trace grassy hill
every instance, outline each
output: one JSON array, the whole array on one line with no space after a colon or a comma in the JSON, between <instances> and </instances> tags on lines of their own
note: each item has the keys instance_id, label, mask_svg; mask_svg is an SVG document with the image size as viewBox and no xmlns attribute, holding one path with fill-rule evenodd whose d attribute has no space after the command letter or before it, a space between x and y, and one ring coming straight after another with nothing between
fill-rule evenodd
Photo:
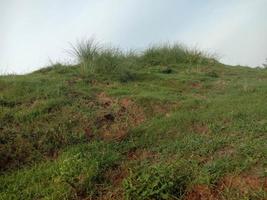
<instances>
[{"instance_id":1,"label":"grassy hill","mask_svg":"<svg viewBox=\"0 0 267 200\"><path fill-rule=\"evenodd\" d=\"M154 46L140 53L132 52L126 53L114 48L104 48L91 41L83 41L73 47L72 53L77 57L79 64L71 66L56 64L26 75L0 76L0 199L135 199L237 199L267 199L266 165L267 161L267 70L227 66L218 62L215 58L196 50L191 50L179 45L164 45Z\"/></svg>"}]
</instances>

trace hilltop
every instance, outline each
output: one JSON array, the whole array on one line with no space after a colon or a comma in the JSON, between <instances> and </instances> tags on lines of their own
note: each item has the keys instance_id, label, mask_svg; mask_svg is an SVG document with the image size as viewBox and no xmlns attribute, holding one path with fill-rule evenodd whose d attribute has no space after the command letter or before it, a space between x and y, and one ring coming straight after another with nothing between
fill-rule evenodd
<instances>
[{"instance_id":1,"label":"hilltop","mask_svg":"<svg viewBox=\"0 0 267 200\"><path fill-rule=\"evenodd\" d=\"M26 75L10 75L0 76L0 199L188 199L266 199L267 193L266 171L267 139L267 70L236 66L227 66L217 61L215 57L196 50L189 49L180 45L160 45L151 47L142 52L124 52L115 48L106 48L91 41L83 41L74 46L72 52L78 60L77 65L65 65L58 63Z\"/></svg>"}]
</instances>

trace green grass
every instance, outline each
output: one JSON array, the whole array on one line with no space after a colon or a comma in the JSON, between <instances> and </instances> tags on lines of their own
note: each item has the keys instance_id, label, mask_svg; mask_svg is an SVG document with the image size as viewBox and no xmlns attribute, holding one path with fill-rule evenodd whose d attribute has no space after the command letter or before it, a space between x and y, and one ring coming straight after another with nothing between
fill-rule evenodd
<instances>
[{"instance_id":1,"label":"green grass","mask_svg":"<svg viewBox=\"0 0 267 200\"><path fill-rule=\"evenodd\" d=\"M0 76L0 199L185 199L201 193L200 188L204 188L209 197L225 199L267 199L266 188L263 183L266 178L267 132L267 104L266 100L267 88L267 70L227 66L220 63L213 58L197 50L191 50L180 45L164 45L154 46L142 52L123 52L115 48L104 47L91 41L85 41L72 49L78 60L78 65L69 66L58 63L30 74L18 76L14 75Z\"/></svg>"},{"instance_id":2,"label":"green grass","mask_svg":"<svg viewBox=\"0 0 267 200\"><path fill-rule=\"evenodd\" d=\"M93 142L91 143L72 147L62 152L56 161L48 161L32 167L23 169L9 175L4 175L1 177L0 196L3 199L57 199L78 198L84 196L94 196L97 192L97 188L96 183L101 184L111 184L103 179L103 172L110 167L115 166L120 157L120 156L116 151L116 147L100 142Z\"/></svg>"}]
</instances>

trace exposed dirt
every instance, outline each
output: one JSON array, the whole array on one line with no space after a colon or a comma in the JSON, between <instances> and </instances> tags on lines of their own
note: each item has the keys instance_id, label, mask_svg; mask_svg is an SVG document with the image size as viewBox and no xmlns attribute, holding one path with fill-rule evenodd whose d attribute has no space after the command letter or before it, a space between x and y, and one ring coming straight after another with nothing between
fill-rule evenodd
<instances>
[{"instance_id":1,"label":"exposed dirt","mask_svg":"<svg viewBox=\"0 0 267 200\"><path fill-rule=\"evenodd\" d=\"M232 176L234 175L229 175L225 177L224 177L220 183L218 185L218 189L222 191L227 188L230 189L235 189L241 192L241 194L247 194L251 191L263 190L267 191L266 182L267 181L266 178L260 178L256 176L250 175L243 176L241 175Z\"/></svg>"},{"instance_id":2,"label":"exposed dirt","mask_svg":"<svg viewBox=\"0 0 267 200\"><path fill-rule=\"evenodd\" d=\"M235 153L235 149L233 147L229 146L225 146L221 148L215 151L215 152L208 156L204 156L197 158L202 165L210 163L214 161L214 159L233 155Z\"/></svg>"},{"instance_id":3,"label":"exposed dirt","mask_svg":"<svg viewBox=\"0 0 267 200\"><path fill-rule=\"evenodd\" d=\"M149 150L139 149L134 149L130 151L129 151L127 155L128 159L131 160L138 160L153 159L157 158L158 155L154 152L148 151Z\"/></svg>"},{"instance_id":4,"label":"exposed dirt","mask_svg":"<svg viewBox=\"0 0 267 200\"><path fill-rule=\"evenodd\" d=\"M202 87L202 84L198 82L193 82L193 84L192 82L190 86L192 87L190 88L199 89Z\"/></svg>"},{"instance_id":5,"label":"exposed dirt","mask_svg":"<svg viewBox=\"0 0 267 200\"><path fill-rule=\"evenodd\" d=\"M94 138L94 134L92 129L90 127L86 127L85 129L84 127L84 132L87 139L87 140L91 141L90 140Z\"/></svg>"},{"instance_id":6,"label":"exposed dirt","mask_svg":"<svg viewBox=\"0 0 267 200\"><path fill-rule=\"evenodd\" d=\"M176 101L178 102L169 102L165 103L159 102L150 102L148 103L144 106L146 110L146 117L149 118L156 115L160 115L162 114L166 116L167 117L169 117L173 111L178 109L180 106L180 102Z\"/></svg>"},{"instance_id":7,"label":"exposed dirt","mask_svg":"<svg viewBox=\"0 0 267 200\"><path fill-rule=\"evenodd\" d=\"M77 83L78 82L84 80L80 77L74 77L74 78L67 80L68 85L72 86L73 85Z\"/></svg>"},{"instance_id":8,"label":"exposed dirt","mask_svg":"<svg viewBox=\"0 0 267 200\"><path fill-rule=\"evenodd\" d=\"M218 198L214 191L209 188L208 186L204 185L195 185L190 192L186 195L184 199L187 200L218 200Z\"/></svg>"},{"instance_id":9,"label":"exposed dirt","mask_svg":"<svg viewBox=\"0 0 267 200\"><path fill-rule=\"evenodd\" d=\"M115 139L119 140L124 139L127 135L130 128L138 125L145 120L145 116L143 110L135 102L128 98L118 99L110 97L104 93L100 93L97 97L97 100L101 108L95 124L97 128L101 138L106 140Z\"/></svg>"},{"instance_id":10,"label":"exposed dirt","mask_svg":"<svg viewBox=\"0 0 267 200\"><path fill-rule=\"evenodd\" d=\"M169 110L166 106L158 105L154 105L153 108L154 113L168 113L169 111Z\"/></svg>"},{"instance_id":11,"label":"exposed dirt","mask_svg":"<svg viewBox=\"0 0 267 200\"><path fill-rule=\"evenodd\" d=\"M192 131L199 134L207 134L211 132L208 126L208 125L201 123L194 123L192 127L191 126L191 131Z\"/></svg>"},{"instance_id":12,"label":"exposed dirt","mask_svg":"<svg viewBox=\"0 0 267 200\"><path fill-rule=\"evenodd\" d=\"M106 107L110 106L112 103L116 103L116 99L114 99L106 95L107 94L103 92L97 95L97 100L100 104L101 106Z\"/></svg>"},{"instance_id":13,"label":"exposed dirt","mask_svg":"<svg viewBox=\"0 0 267 200\"><path fill-rule=\"evenodd\" d=\"M245 197L245 196L250 194L252 192L259 191L263 191L261 190L267 191L267 178L261 178L256 176L250 175L228 175L221 179L221 181L213 188L208 187L210 186L204 185L197 185L193 187L192 188L185 196L184 200L224 200L226 199L222 195L225 190L227 191L232 190L240 193L240 195Z\"/></svg>"},{"instance_id":14,"label":"exposed dirt","mask_svg":"<svg viewBox=\"0 0 267 200\"><path fill-rule=\"evenodd\" d=\"M226 146L220 149L215 152L214 156L218 158L219 157L223 157L227 155L228 156L232 155L236 152L235 151L234 147L228 146Z\"/></svg>"},{"instance_id":15,"label":"exposed dirt","mask_svg":"<svg viewBox=\"0 0 267 200\"><path fill-rule=\"evenodd\" d=\"M128 175L128 171L126 167L124 166L118 166L117 168L111 169L106 172L105 177L108 180L112 183L112 188L108 188L105 192L104 190L102 194L98 199L105 200L111 200L115 199L117 200L124 199L122 184L125 177L126 178Z\"/></svg>"}]
</instances>

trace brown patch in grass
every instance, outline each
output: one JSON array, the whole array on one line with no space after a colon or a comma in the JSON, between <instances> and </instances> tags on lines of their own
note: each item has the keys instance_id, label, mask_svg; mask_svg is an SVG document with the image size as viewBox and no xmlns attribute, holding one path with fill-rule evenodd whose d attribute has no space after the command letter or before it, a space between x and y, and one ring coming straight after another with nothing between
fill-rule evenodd
<instances>
[{"instance_id":1,"label":"brown patch in grass","mask_svg":"<svg viewBox=\"0 0 267 200\"><path fill-rule=\"evenodd\" d=\"M222 157L229 156L233 155L235 153L235 149L233 147L229 146L225 146L225 147L219 149L210 155L208 156L201 156L196 158L200 163L204 165L205 164L212 163L210 162L214 161L214 158L218 158Z\"/></svg>"},{"instance_id":2,"label":"brown patch in grass","mask_svg":"<svg viewBox=\"0 0 267 200\"><path fill-rule=\"evenodd\" d=\"M128 159L131 160L140 160L151 159L155 159L158 155L154 152L149 151L144 149L132 149L134 150L130 150L127 155Z\"/></svg>"},{"instance_id":3,"label":"brown patch in grass","mask_svg":"<svg viewBox=\"0 0 267 200\"><path fill-rule=\"evenodd\" d=\"M112 188L112 190L103 191L103 194L102 194L96 199L101 200L124 200L124 194L123 189L122 187L118 187L116 188Z\"/></svg>"},{"instance_id":4,"label":"brown patch in grass","mask_svg":"<svg viewBox=\"0 0 267 200\"><path fill-rule=\"evenodd\" d=\"M265 176L265 178L261 178L253 175L229 175L227 176L226 176L220 181L218 185L218 189L219 191L223 191L226 189L233 189L238 191L243 195L249 194L252 191L260 191L262 190L267 191L267 183L266 185L267 180Z\"/></svg>"},{"instance_id":5,"label":"brown patch in grass","mask_svg":"<svg viewBox=\"0 0 267 200\"><path fill-rule=\"evenodd\" d=\"M156 115L162 114L166 116L167 117L169 117L171 113L179 108L180 104L179 102L149 102L144 106L146 109L146 117L149 118L150 118Z\"/></svg>"},{"instance_id":6,"label":"brown patch in grass","mask_svg":"<svg viewBox=\"0 0 267 200\"><path fill-rule=\"evenodd\" d=\"M233 147L229 146L226 146L220 149L215 152L215 157L222 157L228 155L226 156L233 155L235 151L235 149Z\"/></svg>"},{"instance_id":7,"label":"brown patch in grass","mask_svg":"<svg viewBox=\"0 0 267 200\"><path fill-rule=\"evenodd\" d=\"M145 116L142 109L135 103L130 99L126 98L119 100L119 104L121 108L118 113L119 113L120 117L121 116L125 115L125 112L129 117L128 119L136 125L139 124L145 120Z\"/></svg>"},{"instance_id":8,"label":"brown patch in grass","mask_svg":"<svg viewBox=\"0 0 267 200\"><path fill-rule=\"evenodd\" d=\"M155 111L153 112L160 113L168 113L168 108L166 106L158 105L154 105L153 110Z\"/></svg>"},{"instance_id":9,"label":"brown patch in grass","mask_svg":"<svg viewBox=\"0 0 267 200\"><path fill-rule=\"evenodd\" d=\"M80 77L74 77L74 78L67 80L68 85L71 86L77 83L78 82L84 80Z\"/></svg>"},{"instance_id":10,"label":"brown patch in grass","mask_svg":"<svg viewBox=\"0 0 267 200\"><path fill-rule=\"evenodd\" d=\"M219 80L217 81L216 81L214 85L215 89L224 90L226 88L227 84L228 83L224 80Z\"/></svg>"},{"instance_id":11,"label":"brown patch in grass","mask_svg":"<svg viewBox=\"0 0 267 200\"><path fill-rule=\"evenodd\" d=\"M105 178L111 182L112 184L112 186L103 191L102 195L97 199L106 200L111 200L115 199L119 200L124 198L123 192L122 183L124 179L128 176L128 171L126 167L124 166L119 166L119 167L112 169L108 170L105 175Z\"/></svg>"},{"instance_id":12,"label":"brown patch in grass","mask_svg":"<svg viewBox=\"0 0 267 200\"><path fill-rule=\"evenodd\" d=\"M102 132L100 136L102 138L100 139L107 140L122 140L127 136L127 132L124 127L121 127L114 125L110 126L106 126L106 131Z\"/></svg>"},{"instance_id":13,"label":"brown patch in grass","mask_svg":"<svg viewBox=\"0 0 267 200\"><path fill-rule=\"evenodd\" d=\"M199 89L202 87L202 84L198 82L193 82L193 84L192 82L190 86L192 87L190 88Z\"/></svg>"},{"instance_id":14,"label":"brown patch in grass","mask_svg":"<svg viewBox=\"0 0 267 200\"><path fill-rule=\"evenodd\" d=\"M205 95L196 93L193 93L192 96L200 100L208 99L207 98Z\"/></svg>"},{"instance_id":15,"label":"brown patch in grass","mask_svg":"<svg viewBox=\"0 0 267 200\"><path fill-rule=\"evenodd\" d=\"M107 179L111 181L113 184L113 186L117 186L121 184L124 178L128 176L128 172L127 168L123 166L119 166L119 167L112 169L108 170L106 174Z\"/></svg>"},{"instance_id":16,"label":"brown patch in grass","mask_svg":"<svg viewBox=\"0 0 267 200\"><path fill-rule=\"evenodd\" d=\"M127 98L123 98L125 99L121 99L120 102L121 106L125 108L128 108L134 104L132 100Z\"/></svg>"},{"instance_id":17,"label":"brown patch in grass","mask_svg":"<svg viewBox=\"0 0 267 200\"><path fill-rule=\"evenodd\" d=\"M200 123L194 123L192 127L191 126L191 131L199 134L207 134L211 132L209 128L206 124Z\"/></svg>"},{"instance_id":18,"label":"brown patch in grass","mask_svg":"<svg viewBox=\"0 0 267 200\"><path fill-rule=\"evenodd\" d=\"M90 127L86 127L85 129L84 127L84 132L87 139L88 140L92 140L94 136L93 131Z\"/></svg>"},{"instance_id":19,"label":"brown patch in grass","mask_svg":"<svg viewBox=\"0 0 267 200\"><path fill-rule=\"evenodd\" d=\"M103 106L105 108L110 106L115 103L116 103L116 100L111 98L111 97L108 96L103 92L101 93L98 95L97 94L97 99L101 106Z\"/></svg>"},{"instance_id":20,"label":"brown patch in grass","mask_svg":"<svg viewBox=\"0 0 267 200\"><path fill-rule=\"evenodd\" d=\"M267 191L267 179L251 175L227 175L213 188L208 187L210 186L204 185L197 185L193 186L191 190L189 190L185 196L184 200L225 200L224 193L224 191L229 191L229 190L237 192L241 196L245 197L253 192L265 190L263 191Z\"/></svg>"},{"instance_id":21,"label":"brown patch in grass","mask_svg":"<svg viewBox=\"0 0 267 200\"><path fill-rule=\"evenodd\" d=\"M218 198L215 192L212 190L206 185L196 185L187 193L184 199L187 200L218 200Z\"/></svg>"},{"instance_id":22,"label":"brown patch in grass","mask_svg":"<svg viewBox=\"0 0 267 200\"><path fill-rule=\"evenodd\" d=\"M264 190L267 191L267 178L265 176L264 180L263 185Z\"/></svg>"},{"instance_id":23,"label":"brown patch in grass","mask_svg":"<svg viewBox=\"0 0 267 200\"><path fill-rule=\"evenodd\" d=\"M120 99L116 99L108 96L104 93L100 93L97 97L99 103L102 108L99 113L99 117L97 117L95 124L97 127L100 134L100 138L107 140L115 139L120 140L124 139L127 135L130 128L138 125L145 120L145 116L142 109L138 106L135 102L128 98Z\"/></svg>"}]
</instances>

